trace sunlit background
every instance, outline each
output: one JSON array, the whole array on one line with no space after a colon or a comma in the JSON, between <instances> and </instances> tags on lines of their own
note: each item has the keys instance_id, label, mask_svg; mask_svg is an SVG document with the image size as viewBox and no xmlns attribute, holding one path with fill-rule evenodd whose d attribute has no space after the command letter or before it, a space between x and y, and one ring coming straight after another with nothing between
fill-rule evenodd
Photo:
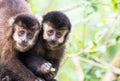
<instances>
[{"instance_id":1,"label":"sunlit background","mask_svg":"<svg viewBox=\"0 0 120 81\"><path fill-rule=\"evenodd\" d=\"M71 33L67 42L67 47L66 49L64 58L62 62L58 73L56 77L59 81L119 81L120 77L115 75L120 74L120 70L118 68L120 68L120 51L119 53L120 47L120 0L28 0L29 3L33 14L41 16L50 11L57 10L59 10L65 13L69 18L72 24L72 29ZM108 74L112 73L112 76L106 76L105 73ZM118 54L117 59L113 57L116 55ZM116 65L117 68L115 68ZM111 80L114 79L116 80Z\"/></svg>"}]
</instances>

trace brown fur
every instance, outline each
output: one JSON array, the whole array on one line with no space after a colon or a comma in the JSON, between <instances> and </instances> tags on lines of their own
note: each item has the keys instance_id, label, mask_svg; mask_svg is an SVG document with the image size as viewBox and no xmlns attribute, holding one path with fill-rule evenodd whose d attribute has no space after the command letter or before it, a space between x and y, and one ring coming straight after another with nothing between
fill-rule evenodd
<instances>
[{"instance_id":1,"label":"brown fur","mask_svg":"<svg viewBox=\"0 0 120 81\"><path fill-rule=\"evenodd\" d=\"M50 11L52 12L48 12L44 17L43 15L42 30L41 29L40 34L37 45L35 45L34 49L28 52L27 53L29 54L25 54L24 57L25 58L21 58L23 57L22 55L20 59L21 59L21 60L24 64L25 65L34 73L38 76L42 77L43 78L47 81L57 81L53 79L55 76L59 68L59 65L60 63L64 52L66 40L67 40L67 37L71 29L71 24L68 18L62 13L58 11ZM48 46L46 39L45 41L43 37L43 32L45 31L44 28L44 23L48 23L49 22L54 25L54 27L53 25L54 29L60 30L61 29L65 29L67 32L64 37L63 40L65 40L56 47L52 47ZM55 68L57 70L54 72L49 72L49 69L47 73L42 72L48 68L52 68L51 67ZM52 64L52 66L48 66L50 65L43 67L41 66L44 66L45 63L49 63L48 62Z\"/></svg>"},{"instance_id":2,"label":"brown fur","mask_svg":"<svg viewBox=\"0 0 120 81\"><path fill-rule=\"evenodd\" d=\"M14 77L15 80L13 81L35 81L37 78L34 74L25 67L18 58L18 54L20 52L16 50L14 46L15 45L15 41L13 39L11 35L13 35L14 30L12 28L9 24L8 21L11 17L15 17L17 15L21 13L29 13L31 14L28 6L24 0L0 0L0 65L1 63L0 68L3 68L1 69L0 70L0 78L3 77L8 74L9 75L13 77ZM41 79L36 80L38 81Z\"/></svg>"}]
</instances>

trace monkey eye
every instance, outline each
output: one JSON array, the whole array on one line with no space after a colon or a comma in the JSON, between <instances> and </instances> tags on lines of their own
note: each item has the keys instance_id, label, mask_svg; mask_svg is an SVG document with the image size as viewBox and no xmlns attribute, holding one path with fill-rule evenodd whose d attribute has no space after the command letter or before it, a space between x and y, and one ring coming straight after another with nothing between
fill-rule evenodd
<instances>
[{"instance_id":1,"label":"monkey eye","mask_svg":"<svg viewBox=\"0 0 120 81\"><path fill-rule=\"evenodd\" d=\"M25 31L24 30L20 30L18 33L18 36L20 36L24 35Z\"/></svg>"},{"instance_id":2,"label":"monkey eye","mask_svg":"<svg viewBox=\"0 0 120 81\"><path fill-rule=\"evenodd\" d=\"M32 39L33 37L33 33L30 32L28 33L27 34L28 39Z\"/></svg>"},{"instance_id":3,"label":"monkey eye","mask_svg":"<svg viewBox=\"0 0 120 81\"><path fill-rule=\"evenodd\" d=\"M54 31L55 30L50 30L47 32L49 36L53 35Z\"/></svg>"},{"instance_id":4,"label":"monkey eye","mask_svg":"<svg viewBox=\"0 0 120 81\"><path fill-rule=\"evenodd\" d=\"M62 34L61 32L57 32L56 35L57 38L59 38L63 35Z\"/></svg>"}]
</instances>

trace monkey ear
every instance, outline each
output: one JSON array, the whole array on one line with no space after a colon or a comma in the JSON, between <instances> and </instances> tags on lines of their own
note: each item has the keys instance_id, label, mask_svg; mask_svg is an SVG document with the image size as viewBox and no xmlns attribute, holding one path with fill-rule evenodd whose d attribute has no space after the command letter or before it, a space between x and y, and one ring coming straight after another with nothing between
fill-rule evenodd
<instances>
[{"instance_id":1,"label":"monkey ear","mask_svg":"<svg viewBox=\"0 0 120 81\"><path fill-rule=\"evenodd\" d=\"M13 28L11 27L10 26L9 30L6 35L8 40L10 40L12 38L13 32Z\"/></svg>"},{"instance_id":2,"label":"monkey ear","mask_svg":"<svg viewBox=\"0 0 120 81\"><path fill-rule=\"evenodd\" d=\"M33 29L36 29L34 30L38 29L39 29L39 28L38 24L37 24L33 26Z\"/></svg>"},{"instance_id":3,"label":"monkey ear","mask_svg":"<svg viewBox=\"0 0 120 81\"><path fill-rule=\"evenodd\" d=\"M14 22L14 17L11 17L8 21L9 26L12 26Z\"/></svg>"}]
</instances>

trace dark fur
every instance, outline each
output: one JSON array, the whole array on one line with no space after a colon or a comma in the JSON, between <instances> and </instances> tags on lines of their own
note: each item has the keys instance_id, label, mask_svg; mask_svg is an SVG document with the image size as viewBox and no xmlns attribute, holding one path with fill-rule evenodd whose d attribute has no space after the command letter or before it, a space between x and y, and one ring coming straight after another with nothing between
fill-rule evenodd
<instances>
[{"instance_id":1,"label":"dark fur","mask_svg":"<svg viewBox=\"0 0 120 81\"><path fill-rule=\"evenodd\" d=\"M21 22L25 24L27 26L24 28L30 29L31 28L38 23L39 23L36 19L35 17L30 14L24 13L26 14L20 13L22 14L18 14L16 20L15 18L15 22L13 23L18 23L21 19ZM19 15L21 16L18 16Z\"/></svg>"},{"instance_id":2,"label":"dark fur","mask_svg":"<svg viewBox=\"0 0 120 81\"><path fill-rule=\"evenodd\" d=\"M31 14L27 5L25 1L23 0L0 0L0 79L6 77L6 75L11 75L9 76L14 78L13 79L12 81L35 81L37 78L34 74L25 67L18 58L18 54L20 53L16 50L15 51L14 44L15 43L13 39L12 40L12 35L14 31L14 28L13 29L10 25L9 26L8 20L12 17L14 16L15 18L15 22L16 24L17 20L20 20L28 25L28 27L29 27L33 27L31 26L35 24L39 22L31 15L25 14L27 13ZM23 14L21 13L25 13L24 15L19 18L18 14ZM13 22L13 27L14 27L14 24ZM27 28L29 29L31 28ZM0 81L2 81L1 79Z\"/></svg>"},{"instance_id":3,"label":"dark fur","mask_svg":"<svg viewBox=\"0 0 120 81\"><path fill-rule=\"evenodd\" d=\"M60 62L62 58L64 52L66 40L67 40L67 37L71 29L71 24L69 20L66 15L65 15L61 12L57 11L53 11L51 12L50 12L43 16L43 21L42 23L48 22L48 21L54 25L54 29L55 28L57 29L66 27L66 30L70 30L69 31L66 35L62 44L61 44L57 47L53 49L51 49L46 45L46 41L43 38L43 26L42 29L40 32L40 34L37 45L35 46L33 50L28 52L29 53L24 55L25 58L22 58L24 56L21 56L21 60L22 60L25 65L34 73L38 76L39 76L43 78L47 81L56 81L52 78L54 78L59 68ZM53 65L51 66L57 70L54 72L50 72L46 74L42 74L39 69L43 69L43 70L46 68L41 68L41 65L44 63L46 63L49 62Z\"/></svg>"}]
</instances>

